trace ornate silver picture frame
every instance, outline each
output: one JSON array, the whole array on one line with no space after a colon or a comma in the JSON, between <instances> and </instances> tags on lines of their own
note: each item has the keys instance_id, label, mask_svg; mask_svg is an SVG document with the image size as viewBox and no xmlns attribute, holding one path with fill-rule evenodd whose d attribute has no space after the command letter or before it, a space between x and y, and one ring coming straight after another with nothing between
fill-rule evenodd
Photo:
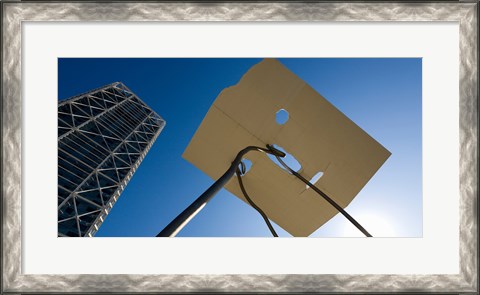
<instances>
[{"instance_id":1,"label":"ornate silver picture frame","mask_svg":"<svg viewBox=\"0 0 480 295\"><path fill-rule=\"evenodd\" d=\"M2 215L2 293L67 292L129 292L306 292L423 292L478 293L478 3L474 1L455 2L403 3L339 3L309 2L305 3L283 2L261 3L172 3L150 2L143 3L117 2L106 3L52 2L30 2L8 1L2 3ZM102 274L27 275L22 273L22 147L22 23L28 21L204 21L397 21L450 21L459 23L460 66L459 71L460 114L459 131L460 136L459 215L459 257L460 265L458 274L402 275L379 274L357 275L315 274L255 275L251 274L235 275L154 275L124 274L120 275Z\"/></svg>"}]
</instances>

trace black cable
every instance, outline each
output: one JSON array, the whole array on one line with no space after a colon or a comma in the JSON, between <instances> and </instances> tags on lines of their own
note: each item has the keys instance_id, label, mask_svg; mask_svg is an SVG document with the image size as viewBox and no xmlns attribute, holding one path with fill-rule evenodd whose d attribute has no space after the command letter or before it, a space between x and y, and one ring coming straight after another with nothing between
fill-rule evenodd
<instances>
[{"instance_id":1,"label":"black cable","mask_svg":"<svg viewBox=\"0 0 480 295\"><path fill-rule=\"evenodd\" d=\"M311 183L298 173L292 169L282 161L280 157L275 154L273 154L279 162L286 170L306 184L321 196L334 207L343 215L354 225L367 237L372 237L372 235L370 234L350 215L339 205L333 200L329 197L323 192ZM278 151L272 146L267 144L267 148L273 151Z\"/></svg>"},{"instance_id":2,"label":"black cable","mask_svg":"<svg viewBox=\"0 0 480 295\"><path fill-rule=\"evenodd\" d=\"M245 189L243 183L241 175L245 174L245 164L242 162L240 163L242 171L237 167L236 173L241 190L245 198L252 207L262 216L266 223L270 231L274 237L278 237L278 236L267 216L251 199ZM275 153L273 154L277 157L278 157Z\"/></svg>"}]
</instances>

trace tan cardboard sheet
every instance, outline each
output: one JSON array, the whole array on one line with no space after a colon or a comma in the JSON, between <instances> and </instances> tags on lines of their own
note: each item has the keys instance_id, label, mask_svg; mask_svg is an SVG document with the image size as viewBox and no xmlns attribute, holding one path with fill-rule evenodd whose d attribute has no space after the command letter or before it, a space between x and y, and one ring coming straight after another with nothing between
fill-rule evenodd
<instances>
[{"instance_id":1,"label":"tan cardboard sheet","mask_svg":"<svg viewBox=\"0 0 480 295\"><path fill-rule=\"evenodd\" d=\"M297 159L303 167L298 172L307 179L311 179L318 171L324 173L316 185L340 205L345 208L372 177L390 155L389 151L382 146L297 76L275 59L266 59L251 68L242 78L238 84L223 90L212 105L182 156L216 181L228 168L238 152L247 146L252 145L264 147L268 144L275 144L283 148ZM246 190L254 201L267 215L270 219L294 236L308 236L330 219L338 212L311 189L306 189L305 184L276 165L264 153L250 152L246 157L252 162L252 166L243 179ZM236 176L226 186L227 190L246 202L240 189ZM289 113L289 119L283 126L276 123L276 113L283 108Z\"/></svg>"}]
</instances>

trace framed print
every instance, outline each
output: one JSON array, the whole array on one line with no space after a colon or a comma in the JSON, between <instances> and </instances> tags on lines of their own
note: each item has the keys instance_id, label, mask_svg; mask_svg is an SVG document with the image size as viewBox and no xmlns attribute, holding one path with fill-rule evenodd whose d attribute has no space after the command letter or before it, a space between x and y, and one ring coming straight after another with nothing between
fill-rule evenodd
<instances>
[{"instance_id":1,"label":"framed print","mask_svg":"<svg viewBox=\"0 0 480 295\"><path fill-rule=\"evenodd\" d=\"M478 3L472 2L378 3L276 2L272 3L56 2L8 2L2 2L2 293L68 292L77 293L113 292L124 293L189 292L429 292L478 293ZM235 171L242 189L233 180L213 200L195 208L196 217L186 215L187 226L162 235L160 231L224 172L232 160L224 155L240 148L237 142L278 144L270 152L295 158L286 164L300 167L281 170L265 157L248 155L249 163ZM374 235L366 239L358 229L341 231L345 220L312 196L318 189L326 192ZM279 239L271 238L264 220L279 233ZM261 218L252 207L262 207L268 217ZM254 206L245 196L245 188L258 203ZM294 170L306 180L295 184ZM277 196L285 203L268 203ZM326 215L319 219L317 207ZM362 215L361 208L373 210Z\"/></svg>"}]
</instances>

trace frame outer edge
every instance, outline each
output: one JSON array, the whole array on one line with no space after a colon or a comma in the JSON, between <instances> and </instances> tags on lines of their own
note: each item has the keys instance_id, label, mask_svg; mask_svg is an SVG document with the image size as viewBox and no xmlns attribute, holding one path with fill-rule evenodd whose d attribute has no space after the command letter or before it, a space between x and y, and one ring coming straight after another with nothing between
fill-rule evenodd
<instances>
[{"instance_id":1,"label":"frame outer edge","mask_svg":"<svg viewBox=\"0 0 480 295\"><path fill-rule=\"evenodd\" d=\"M460 109L462 113L460 117L460 192L461 196L460 203L460 274L466 284L470 287L472 292L478 292L478 225L476 219L478 222L478 187L477 185L478 179L478 73L474 70L478 65L478 21L478 2L468 8L460 21ZM468 253L476 253L469 260ZM472 215L464 214L472 209Z\"/></svg>"},{"instance_id":2,"label":"frame outer edge","mask_svg":"<svg viewBox=\"0 0 480 295\"><path fill-rule=\"evenodd\" d=\"M21 247L16 247L21 244L21 153L17 152L21 150L21 87L7 87L2 87L2 176L2 221L3 241L2 265L3 269L2 276L2 288L6 291L12 289L21 274ZM21 86L21 58L15 54L21 53L21 8L9 3L3 3L3 9L2 22L4 29L2 33L3 43L2 53L3 71L2 81L3 86L9 83ZM13 32L13 34L5 34L5 32ZM8 198L5 196L17 196Z\"/></svg>"},{"instance_id":3,"label":"frame outer edge","mask_svg":"<svg viewBox=\"0 0 480 295\"><path fill-rule=\"evenodd\" d=\"M3 87L2 131L3 173L2 181L3 229L2 275L3 291L10 292L70 292L121 291L125 292L218 291L275 291L280 292L321 291L400 291L409 292L413 291L472 292L478 291L477 214L476 207L478 200L477 176L478 122L477 113L478 93L477 52L478 48L476 27L478 23L477 3L432 3L427 5L388 3L370 5L362 3L272 3L224 4L198 3L68 3L29 3L11 2L3 4L3 86L8 85L13 87ZM21 156L18 152L21 148L21 60L18 55L21 51L21 22L25 20L47 21L52 20L64 21L89 20L87 16L107 21L190 20L198 21L211 20L236 20L245 21L262 20L277 21L281 20L364 21L460 21L460 109L462 113L460 120L460 142L462 150L460 161L460 190L462 198L460 204L460 275L377 275L165 275L21 275Z\"/></svg>"}]
</instances>

